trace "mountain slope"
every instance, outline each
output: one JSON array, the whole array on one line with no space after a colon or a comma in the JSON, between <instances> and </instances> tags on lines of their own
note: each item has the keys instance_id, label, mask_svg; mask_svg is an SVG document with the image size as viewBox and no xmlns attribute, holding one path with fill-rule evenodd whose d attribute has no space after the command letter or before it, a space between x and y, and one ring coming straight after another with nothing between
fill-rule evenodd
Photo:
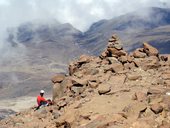
<instances>
[{"instance_id":1,"label":"mountain slope","mask_svg":"<svg viewBox=\"0 0 170 128\"><path fill-rule=\"evenodd\" d=\"M169 34L168 32L170 31L167 27L166 31L166 35L165 36L163 28L162 30L159 34L159 36L155 36L156 32L158 35L156 27L157 28L162 27L166 25L170 25L170 9L164 8L145 8L145 9L117 17L110 20L102 20L93 24L88 31L84 33L84 35L80 38L79 42L82 47L87 49L97 55L101 52L106 45L107 40L111 35L111 33L117 33L121 38L123 42L123 44L127 50L131 50L131 47L139 47L143 41L146 41L155 42L156 39L158 41L164 38L168 38L169 40ZM161 45L162 47L165 43L165 47L160 50L163 54L169 50L164 50L162 49L167 48L166 46L168 42L161 41ZM152 36L152 35L155 37L153 41L149 36L145 36L145 35L149 30L149 35ZM159 49L160 45L153 43L153 45L154 45Z\"/></svg>"},{"instance_id":2,"label":"mountain slope","mask_svg":"<svg viewBox=\"0 0 170 128\"><path fill-rule=\"evenodd\" d=\"M51 24L42 24L26 23L21 25L16 28L12 28L8 30L9 35L7 39L11 46L9 49L15 53L10 57L6 56L4 60L1 60L0 67L1 67L0 72L0 78L1 82L0 87L0 99L9 98L13 98L28 95L32 96L36 96L40 89L44 88L47 92L47 94L51 94L51 89L49 77L53 75L57 72L66 72L66 66L71 60L82 54L87 52L78 46L76 41L75 36L78 36L82 33L69 24L61 24L57 23Z\"/></svg>"}]
</instances>

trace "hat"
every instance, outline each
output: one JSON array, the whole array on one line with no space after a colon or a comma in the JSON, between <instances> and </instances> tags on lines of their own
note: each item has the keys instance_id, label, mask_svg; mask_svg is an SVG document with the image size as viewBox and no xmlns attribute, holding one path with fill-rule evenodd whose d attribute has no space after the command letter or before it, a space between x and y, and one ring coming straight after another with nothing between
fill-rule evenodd
<instances>
[{"instance_id":1,"label":"hat","mask_svg":"<svg viewBox=\"0 0 170 128\"><path fill-rule=\"evenodd\" d=\"M41 90L40 93L45 93L45 91L43 90Z\"/></svg>"}]
</instances>

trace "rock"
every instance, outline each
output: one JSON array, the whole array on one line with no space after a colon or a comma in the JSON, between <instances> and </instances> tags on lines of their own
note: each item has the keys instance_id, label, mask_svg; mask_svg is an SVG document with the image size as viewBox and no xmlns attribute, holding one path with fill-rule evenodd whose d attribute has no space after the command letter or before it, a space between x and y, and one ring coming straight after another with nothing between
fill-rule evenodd
<instances>
[{"instance_id":1,"label":"rock","mask_svg":"<svg viewBox=\"0 0 170 128\"><path fill-rule=\"evenodd\" d=\"M89 81L88 82L88 86L92 88L97 88L98 87L98 83L97 82Z\"/></svg>"},{"instance_id":2,"label":"rock","mask_svg":"<svg viewBox=\"0 0 170 128\"><path fill-rule=\"evenodd\" d=\"M142 102L147 100L147 94L144 93L139 91L140 92L136 92L135 94L138 101Z\"/></svg>"},{"instance_id":3,"label":"rock","mask_svg":"<svg viewBox=\"0 0 170 128\"><path fill-rule=\"evenodd\" d=\"M52 78L51 81L55 84L56 83L60 83L64 80L65 76L64 74L58 74Z\"/></svg>"},{"instance_id":4,"label":"rock","mask_svg":"<svg viewBox=\"0 0 170 128\"><path fill-rule=\"evenodd\" d=\"M108 57L107 60L108 60L110 64L119 63L118 59L114 57Z\"/></svg>"},{"instance_id":5,"label":"rock","mask_svg":"<svg viewBox=\"0 0 170 128\"><path fill-rule=\"evenodd\" d=\"M160 58L161 61L168 61L168 57L164 55L161 55Z\"/></svg>"},{"instance_id":6,"label":"rock","mask_svg":"<svg viewBox=\"0 0 170 128\"><path fill-rule=\"evenodd\" d=\"M65 92L65 86L64 88L63 84L61 84L57 83L53 85L53 99L52 97L53 101L57 98L60 98L64 96L65 95L64 90Z\"/></svg>"},{"instance_id":7,"label":"rock","mask_svg":"<svg viewBox=\"0 0 170 128\"><path fill-rule=\"evenodd\" d=\"M82 94L85 90L85 88L77 86L73 86L72 88L71 86L71 91L76 95Z\"/></svg>"},{"instance_id":8,"label":"rock","mask_svg":"<svg viewBox=\"0 0 170 128\"><path fill-rule=\"evenodd\" d=\"M126 78L126 76L122 74L123 75L115 75L110 77L107 81L107 83L108 83L114 87L118 87L119 88L124 85Z\"/></svg>"},{"instance_id":9,"label":"rock","mask_svg":"<svg viewBox=\"0 0 170 128\"><path fill-rule=\"evenodd\" d=\"M158 56L158 52L159 53L157 49L145 42L143 43L144 51L148 56Z\"/></svg>"},{"instance_id":10,"label":"rock","mask_svg":"<svg viewBox=\"0 0 170 128\"><path fill-rule=\"evenodd\" d=\"M107 84L100 84L98 88L98 91L99 95L105 94L111 91L111 86Z\"/></svg>"},{"instance_id":11,"label":"rock","mask_svg":"<svg viewBox=\"0 0 170 128\"><path fill-rule=\"evenodd\" d=\"M109 52L107 50L103 52L102 52L100 56L98 56L102 59L107 58L105 57L109 56Z\"/></svg>"},{"instance_id":12,"label":"rock","mask_svg":"<svg viewBox=\"0 0 170 128\"><path fill-rule=\"evenodd\" d=\"M73 75L78 69L78 65L73 63L70 63L69 66L69 75Z\"/></svg>"},{"instance_id":13,"label":"rock","mask_svg":"<svg viewBox=\"0 0 170 128\"><path fill-rule=\"evenodd\" d=\"M146 70L158 68L160 66L159 59L155 56L151 56L146 58L142 58L136 59L136 57L133 61L137 67L141 67L142 69L146 71Z\"/></svg>"},{"instance_id":14,"label":"rock","mask_svg":"<svg viewBox=\"0 0 170 128\"><path fill-rule=\"evenodd\" d=\"M58 111L56 111L52 113L54 119L56 119L60 117L61 115L62 114Z\"/></svg>"},{"instance_id":15,"label":"rock","mask_svg":"<svg viewBox=\"0 0 170 128\"><path fill-rule=\"evenodd\" d=\"M153 104L151 107L151 110L156 114L158 114L162 112L163 111L163 107L158 103L157 104Z\"/></svg>"},{"instance_id":16,"label":"rock","mask_svg":"<svg viewBox=\"0 0 170 128\"><path fill-rule=\"evenodd\" d=\"M128 74L127 76L128 80L132 80L133 81L138 80L142 78L142 76L137 74Z\"/></svg>"},{"instance_id":17,"label":"rock","mask_svg":"<svg viewBox=\"0 0 170 128\"><path fill-rule=\"evenodd\" d=\"M130 104L123 109L123 113L124 111L125 113L126 114L128 118L134 119L138 119L140 117L141 113L145 112L145 111L147 108L147 104L143 102L136 102L138 101L134 102L136 103Z\"/></svg>"},{"instance_id":18,"label":"rock","mask_svg":"<svg viewBox=\"0 0 170 128\"><path fill-rule=\"evenodd\" d=\"M120 42L116 41L114 45L114 49L115 48L118 50L122 50L123 48L121 44L120 46Z\"/></svg>"},{"instance_id":19,"label":"rock","mask_svg":"<svg viewBox=\"0 0 170 128\"><path fill-rule=\"evenodd\" d=\"M146 53L141 52L140 49L136 49L133 53L133 56L136 58L145 58L147 56Z\"/></svg>"},{"instance_id":20,"label":"rock","mask_svg":"<svg viewBox=\"0 0 170 128\"><path fill-rule=\"evenodd\" d=\"M125 69L130 69L128 70L133 69L135 68L135 65L132 61L132 63L125 63L124 66Z\"/></svg>"},{"instance_id":21,"label":"rock","mask_svg":"<svg viewBox=\"0 0 170 128\"><path fill-rule=\"evenodd\" d=\"M92 69L88 69L83 73L86 75L95 75L99 73L99 70L95 68L90 68Z\"/></svg>"},{"instance_id":22,"label":"rock","mask_svg":"<svg viewBox=\"0 0 170 128\"><path fill-rule=\"evenodd\" d=\"M87 85L87 81L89 80L85 79L78 79L74 77L71 77L70 79L72 83L72 86L82 87Z\"/></svg>"},{"instance_id":23,"label":"rock","mask_svg":"<svg viewBox=\"0 0 170 128\"><path fill-rule=\"evenodd\" d=\"M115 42L116 40L117 39L111 38L110 38L108 42Z\"/></svg>"},{"instance_id":24,"label":"rock","mask_svg":"<svg viewBox=\"0 0 170 128\"><path fill-rule=\"evenodd\" d=\"M153 88L149 88L147 92L148 95L155 95L164 93L165 90L163 89Z\"/></svg>"},{"instance_id":25,"label":"rock","mask_svg":"<svg viewBox=\"0 0 170 128\"><path fill-rule=\"evenodd\" d=\"M76 61L80 64L89 63L91 61L92 57L87 55L81 55L78 61Z\"/></svg>"},{"instance_id":26,"label":"rock","mask_svg":"<svg viewBox=\"0 0 170 128\"><path fill-rule=\"evenodd\" d=\"M113 72L117 73L124 70L124 68L122 64L123 63L113 63L112 65L111 63L111 68Z\"/></svg>"},{"instance_id":27,"label":"rock","mask_svg":"<svg viewBox=\"0 0 170 128\"><path fill-rule=\"evenodd\" d=\"M58 102L57 105L58 107L59 105L59 109L67 105L67 102L63 100L62 100Z\"/></svg>"},{"instance_id":28,"label":"rock","mask_svg":"<svg viewBox=\"0 0 170 128\"><path fill-rule=\"evenodd\" d=\"M123 63L123 64L128 62L128 60L127 56L122 56L117 59L122 63Z\"/></svg>"}]
</instances>

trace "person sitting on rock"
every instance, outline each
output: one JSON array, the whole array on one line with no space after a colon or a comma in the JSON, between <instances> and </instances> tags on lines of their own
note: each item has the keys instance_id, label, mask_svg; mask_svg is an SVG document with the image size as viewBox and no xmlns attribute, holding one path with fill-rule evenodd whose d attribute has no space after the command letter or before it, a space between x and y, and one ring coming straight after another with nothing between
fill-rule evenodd
<instances>
[{"instance_id":1,"label":"person sitting on rock","mask_svg":"<svg viewBox=\"0 0 170 128\"><path fill-rule=\"evenodd\" d=\"M47 106L52 105L52 103L50 99L47 100L43 97L45 92L46 91L42 90L40 91L40 95L37 96L37 102L38 106L37 109L41 108L43 106Z\"/></svg>"}]
</instances>

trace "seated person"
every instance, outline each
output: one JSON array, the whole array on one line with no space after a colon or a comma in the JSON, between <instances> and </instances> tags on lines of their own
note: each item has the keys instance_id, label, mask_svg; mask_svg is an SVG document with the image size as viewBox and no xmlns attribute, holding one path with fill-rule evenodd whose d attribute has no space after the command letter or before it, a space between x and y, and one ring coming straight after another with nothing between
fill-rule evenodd
<instances>
[{"instance_id":1,"label":"seated person","mask_svg":"<svg viewBox=\"0 0 170 128\"><path fill-rule=\"evenodd\" d=\"M40 91L40 95L37 96L37 102L38 106L37 109L38 109L42 106L48 106L48 100L46 100L43 96L45 92L46 91L42 90Z\"/></svg>"}]
</instances>

